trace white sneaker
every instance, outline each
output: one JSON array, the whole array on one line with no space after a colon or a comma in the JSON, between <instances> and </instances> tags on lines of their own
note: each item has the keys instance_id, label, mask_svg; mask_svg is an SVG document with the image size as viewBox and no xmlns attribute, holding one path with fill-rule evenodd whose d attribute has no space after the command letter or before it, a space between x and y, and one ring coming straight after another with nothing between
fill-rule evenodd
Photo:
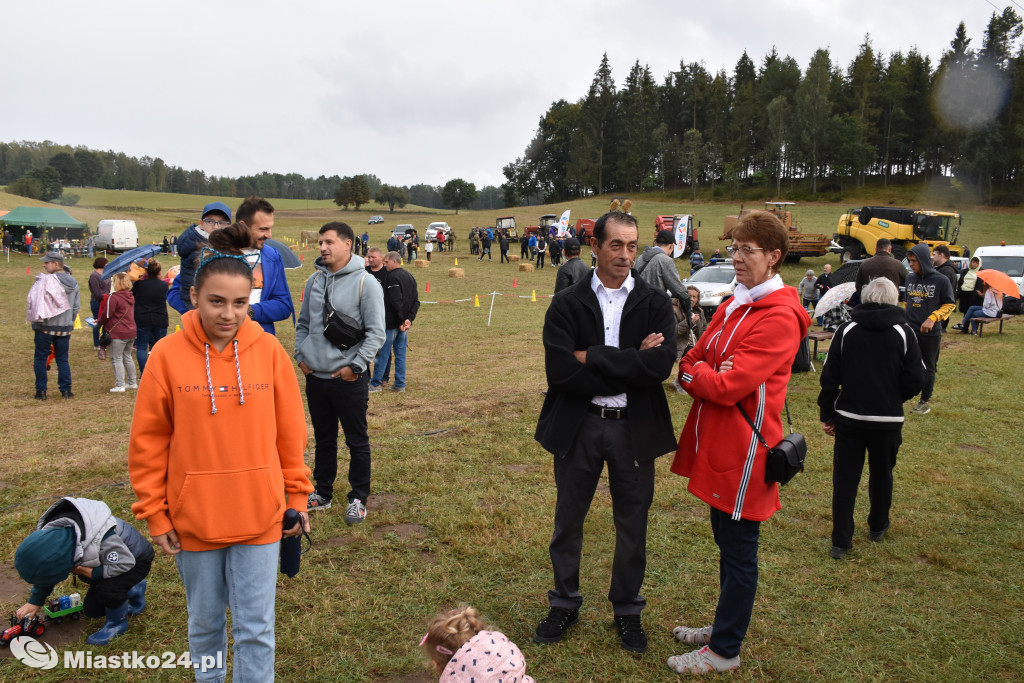
<instances>
[{"instance_id":1,"label":"white sneaker","mask_svg":"<svg viewBox=\"0 0 1024 683\"><path fill-rule=\"evenodd\" d=\"M133 389L137 390L138 388L138 384L136 383L130 383L132 384L127 384L126 387L128 389Z\"/></svg>"},{"instance_id":2,"label":"white sneaker","mask_svg":"<svg viewBox=\"0 0 1024 683\"><path fill-rule=\"evenodd\" d=\"M730 671L739 669L741 659L738 655L732 658L724 658L712 652L707 645L702 648L685 654L670 657L667 661L668 667L677 673L687 673L699 675L707 673Z\"/></svg>"},{"instance_id":3,"label":"white sneaker","mask_svg":"<svg viewBox=\"0 0 1024 683\"><path fill-rule=\"evenodd\" d=\"M116 386L111 389L110 388L110 393L124 393L126 390L124 386Z\"/></svg>"},{"instance_id":4,"label":"white sneaker","mask_svg":"<svg viewBox=\"0 0 1024 683\"><path fill-rule=\"evenodd\" d=\"M366 516L366 509L364 504L358 499L353 499L346 508L345 522L350 525L363 522Z\"/></svg>"}]
</instances>

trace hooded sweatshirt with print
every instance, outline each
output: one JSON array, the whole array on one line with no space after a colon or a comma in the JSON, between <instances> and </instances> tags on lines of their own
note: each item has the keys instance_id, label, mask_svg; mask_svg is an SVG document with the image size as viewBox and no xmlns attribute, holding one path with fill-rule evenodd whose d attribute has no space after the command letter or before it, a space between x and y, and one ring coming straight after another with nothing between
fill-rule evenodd
<instances>
[{"instance_id":1,"label":"hooded sweatshirt with print","mask_svg":"<svg viewBox=\"0 0 1024 683\"><path fill-rule=\"evenodd\" d=\"M501 632L484 630L478 633L455 652L440 676L441 683L534 683L534 679L526 674L526 666L525 659L520 649Z\"/></svg>"},{"instance_id":2,"label":"hooded sweatshirt with print","mask_svg":"<svg viewBox=\"0 0 1024 683\"><path fill-rule=\"evenodd\" d=\"M353 254L346 265L333 274L318 257L315 262L316 271L305 283L303 301L296 329L295 358L298 363L305 362L314 375L322 379L331 379L336 371L350 365L355 373L362 373L368 369L385 341L385 311L383 290L375 277L366 272L364 259ZM365 337L357 344L344 351L324 337L324 295L330 295L331 308L352 318L365 329Z\"/></svg>"},{"instance_id":3,"label":"hooded sweatshirt with print","mask_svg":"<svg viewBox=\"0 0 1024 683\"><path fill-rule=\"evenodd\" d=\"M941 325L935 324L929 332L921 332L920 327L925 320L930 318L936 324L949 317L955 308L955 301L953 289L949 279L933 267L929 248L927 244L922 243L914 246L910 251L918 260L921 271L920 275L912 272L906 277L906 322L921 336L941 336L943 330Z\"/></svg>"},{"instance_id":4,"label":"hooded sweatshirt with print","mask_svg":"<svg viewBox=\"0 0 1024 683\"><path fill-rule=\"evenodd\" d=\"M184 551L200 551L240 544L268 544L280 539L285 507L305 512L307 496L313 489L303 457L307 438L305 413L293 364L277 338L265 332L256 321L245 319L234 340L219 352L203 330L197 310L182 315L182 330L162 339L152 350L137 396L129 441L129 476L138 501L131 507L137 518L147 522L152 537L176 530Z\"/></svg>"}]
</instances>

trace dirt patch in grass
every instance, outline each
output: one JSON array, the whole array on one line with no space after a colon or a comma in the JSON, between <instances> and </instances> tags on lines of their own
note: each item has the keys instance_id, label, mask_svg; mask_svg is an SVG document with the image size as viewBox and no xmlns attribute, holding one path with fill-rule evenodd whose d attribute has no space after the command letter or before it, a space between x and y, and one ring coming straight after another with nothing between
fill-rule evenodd
<instances>
[{"instance_id":1,"label":"dirt patch in grass","mask_svg":"<svg viewBox=\"0 0 1024 683\"><path fill-rule=\"evenodd\" d=\"M962 443L957 445L960 449L978 452L987 452L987 448L978 445L972 444Z\"/></svg>"},{"instance_id":2,"label":"dirt patch in grass","mask_svg":"<svg viewBox=\"0 0 1024 683\"><path fill-rule=\"evenodd\" d=\"M509 465L502 465L502 468L511 472L520 473L528 471L530 468L530 466L526 464L511 464Z\"/></svg>"},{"instance_id":3,"label":"dirt patch in grass","mask_svg":"<svg viewBox=\"0 0 1024 683\"><path fill-rule=\"evenodd\" d=\"M915 563L925 565L930 564L930 559L925 556L919 556L915 558Z\"/></svg>"},{"instance_id":4,"label":"dirt patch in grass","mask_svg":"<svg viewBox=\"0 0 1024 683\"><path fill-rule=\"evenodd\" d=\"M368 506L377 511L382 511L391 510L405 506L408 500L406 496L390 493L383 493L381 494L373 494L369 497Z\"/></svg>"},{"instance_id":5,"label":"dirt patch in grass","mask_svg":"<svg viewBox=\"0 0 1024 683\"><path fill-rule=\"evenodd\" d=\"M356 536L338 535L330 538L322 542L325 545L333 547L346 547L356 542Z\"/></svg>"},{"instance_id":6,"label":"dirt patch in grass","mask_svg":"<svg viewBox=\"0 0 1024 683\"><path fill-rule=\"evenodd\" d=\"M374 530L374 537L378 539L389 533L394 533L400 540L408 540L410 539L418 541L426 538L428 534L428 530L424 527L418 524L410 523L402 523L404 524L386 525L378 527Z\"/></svg>"},{"instance_id":7,"label":"dirt patch in grass","mask_svg":"<svg viewBox=\"0 0 1024 683\"><path fill-rule=\"evenodd\" d=\"M16 569L8 566L0 568L0 602L5 603L14 603L23 604L23 602L28 596L29 585L19 576ZM5 624L6 621L0 620L0 624Z\"/></svg>"}]
</instances>

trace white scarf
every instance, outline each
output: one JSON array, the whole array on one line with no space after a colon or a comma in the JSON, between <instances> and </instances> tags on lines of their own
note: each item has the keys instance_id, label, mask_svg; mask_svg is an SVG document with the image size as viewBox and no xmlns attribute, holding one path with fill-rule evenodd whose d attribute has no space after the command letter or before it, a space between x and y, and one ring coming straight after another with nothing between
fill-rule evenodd
<instances>
[{"instance_id":1,"label":"white scarf","mask_svg":"<svg viewBox=\"0 0 1024 683\"><path fill-rule=\"evenodd\" d=\"M753 287L748 289L744 284L738 283L726 310L726 320L730 316L735 309L742 305L748 305L761 299L771 293L781 289L785 286L780 275L776 274L771 278Z\"/></svg>"}]
</instances>

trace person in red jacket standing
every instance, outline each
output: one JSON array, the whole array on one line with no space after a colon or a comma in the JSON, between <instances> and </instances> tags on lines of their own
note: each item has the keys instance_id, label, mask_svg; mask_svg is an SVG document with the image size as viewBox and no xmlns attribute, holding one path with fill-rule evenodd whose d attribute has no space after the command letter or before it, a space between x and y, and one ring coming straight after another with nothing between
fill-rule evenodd
<instances>
[{"instance_id":1,"label":"person in red jacket standing","mask_svg":"<svg viewBox=\"0 0 1024 683\"><path fill-rule=\"evenodd\" d=\"M102 300L98 321L111 336L110 352L115 378L115 385L109 392L116 393L123 393L128 389L138 389L137 374L132 352L137 331L134 315L135 303L130 276L125 272L115 273L112 279L112 293Z\"/></svg>"},{"instance_id":2,"label":"person in red jacket standing","mask_svg":"<svg viewBox=\"0 0 1024 683\"><path fill-rule=\"evenodd\" d=\"M770 213L759 211L745 216L733 231L732 255L738 283L733 298L719 307L697 345L681 360L679 384L694 398L671 470L689 478L688 490L709 505L712 531L720 552L720 594L713 624L698 628L678 627L673 631L677 639L701 649L668 658L668 666L676 672L697 674L738 669L740 649L751 619L758 578L758 545L760 524L780 509L777 483L765 481L766 449L738 408L742 406L769 445L778 443L783 435L781 415L795 354L811 323L794 288L784 285L778 271L788 251L788 234L782 223Z\"/></svg>"}]
</instances>

